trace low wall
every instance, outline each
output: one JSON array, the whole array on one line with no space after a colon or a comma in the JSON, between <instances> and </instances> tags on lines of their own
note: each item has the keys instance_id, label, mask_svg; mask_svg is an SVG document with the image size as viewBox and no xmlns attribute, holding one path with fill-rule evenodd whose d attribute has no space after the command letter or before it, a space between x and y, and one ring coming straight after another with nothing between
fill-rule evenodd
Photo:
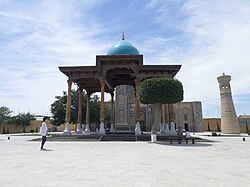
<instances>
[{"instance_id":1,"label":"low wall","mask_svg":"<svg viewBox=\"0 0 250 187\"><path fill-rule=\"evenodd\" d=\"M0 127L0 133L3 134L8 134L19 133L28 132L26 133L33 132L39 132L41 123L42 123L42 121L36 120L29 122L32 124L24 126L23 125L9 124L1 124ZM51 122L49 121L47 121L47 124L48 128L52 126Z\"/></svg>"},{"instance_id":2,"label":"low wall","mask_svg":"<svg viewBox=\"0 0 250 187\"><path fill-rule=\"evenodd\" d=\"M207 118L203 119L204 132L205 131L212 131L210 132L217 131L221 131L221 119L219 118ZM242 132L250 131L250 125L249 120L247 121L243 120L239 120L240 130Z\"/></svg>"},{"instance_id":3,"label":"low wall","mask_svg":"<svg viewBox=\"0 0 250 187\"><path fill-rule=\"evenodd\" d=\"M26 126L13 124L1 124L0 127L0 134L9 134L18 133L22 133L27 132L25 133L35 132L39 132L42 121L40 120L33 120L35 121L31 121L31 124ZM57 130L59 132L63 132L65 128L65 124L63 124L59 126L58 125ZM76 131L77 127L77 125L72 123L71 122L70 127L71 131ZM51 122L48 119L46 122L48 128L52 126L53 126ZM95 129L96 125L92 124L90 128L91 128L91 131L95 131Z\"/></svg>"}]
</instances>

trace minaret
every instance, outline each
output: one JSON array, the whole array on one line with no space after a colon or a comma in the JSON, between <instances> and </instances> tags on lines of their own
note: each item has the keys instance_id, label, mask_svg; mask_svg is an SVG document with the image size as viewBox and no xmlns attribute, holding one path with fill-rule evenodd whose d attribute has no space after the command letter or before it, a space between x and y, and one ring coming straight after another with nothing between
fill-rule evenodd
<instances>
[{"instance_id":1,"label":"minaret","mask_svg":"<svg viewBox=\"0 0 250 187\"><path fill-rule=\"evenodd\" d=\"M217 77L218 83L219 81L219 85L221 100L221 129L222 133L229 134L238 134L240 133L240 129L238 120L234 106L233 100L232 98L231 89L230 85L231 77L230 75L225 75L225 73L223 73L222 76Z\"/></svg>"}]
</instances>

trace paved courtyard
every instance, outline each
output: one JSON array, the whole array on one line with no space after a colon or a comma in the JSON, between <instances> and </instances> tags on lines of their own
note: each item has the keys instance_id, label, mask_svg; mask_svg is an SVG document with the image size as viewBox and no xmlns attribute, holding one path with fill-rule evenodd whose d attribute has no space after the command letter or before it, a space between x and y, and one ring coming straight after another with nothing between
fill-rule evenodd
<instances>
[{"instance_id":1,"label":"paved courtyard","mask_svg":"<svg viewBox=\"0 0 250 187\"><path fill-rule=\"evenodd\" d=\"M26 141L37 137L29 136L11 136L11 140L7 140L7 135L0 135L0 187L21 187L66 186L74 187L77 186L91 186L95 187L102 186L146 187L163 186L189 186L198 187L209 186L232 187L230 186L250 187L250 137L246 137L246 141L243 141L243 137L213 137L201 136L204 138L216 141L212 143L206 142L202 142L194 144L172 144L161 142L154 144L146 142L47 142L44 147L51 151L40 151L40 142L34 142Z\"/></svg>"}]
</instances>

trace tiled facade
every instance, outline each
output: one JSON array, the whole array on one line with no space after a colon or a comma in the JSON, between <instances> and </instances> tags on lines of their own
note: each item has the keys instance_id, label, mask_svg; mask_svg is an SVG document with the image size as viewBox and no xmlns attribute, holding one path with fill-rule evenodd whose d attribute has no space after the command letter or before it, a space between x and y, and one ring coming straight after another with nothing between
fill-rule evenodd
<instances>
[{"instance_id":1,"label":"tiled facade","mask_svg":"<svg viewBox=\"0 0 250 187\"><path fill-rule=\"evenodd\" d=\"M125 85L120 86L116 87L116 91L115 114L116 114L115 119L115 126L116 130L133 130L135 127L135 117L134 119L135 111L135 94L133 86ZM176 127L180 126L184 129L194 132L203 132L202 111L201 102L195 101L197 102L182 102L174 104L175 121ZM154 109L152 105L146 105L140 104L140 123L142 131L151 131L151 126L153 122L154 118ZM169 122L168 113L169 115L168 105L165 105L165 122Z\"/></svg>"}]
</instances>

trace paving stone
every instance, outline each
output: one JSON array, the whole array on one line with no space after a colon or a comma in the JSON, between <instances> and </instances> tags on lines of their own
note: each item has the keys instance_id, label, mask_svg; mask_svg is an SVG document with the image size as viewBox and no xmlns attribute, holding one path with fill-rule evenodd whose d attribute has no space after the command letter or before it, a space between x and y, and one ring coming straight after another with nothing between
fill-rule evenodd
<instances>
[{"instance_id":1,"label":"paving stone","mask_svg":"<svg viewBox=\"0 0 250 187\"><path fill-rule=\"evenodd\" d=\"M244 143L241 137L233 136L209 137L199 133L198 136L215 142L198 142L195 144L179 144L175 143L171 144L164 142L158 142L157 144L145 142L98 142L94 141L82 142L46 142L45 147L50 151L40 151L40 142L30 141L26 141L37 137L29 136L11 136L11 140L7 140L7 135L0 135L0 187L25 187L30 186L34 187L49 186L98 186L133 186L137 187L172 186L210 186L223 186L221 187L236 186L246 187L250 186L250 169L249 165L250 155L250 137L246 137Z\"/></svg>"}]
</instances>

